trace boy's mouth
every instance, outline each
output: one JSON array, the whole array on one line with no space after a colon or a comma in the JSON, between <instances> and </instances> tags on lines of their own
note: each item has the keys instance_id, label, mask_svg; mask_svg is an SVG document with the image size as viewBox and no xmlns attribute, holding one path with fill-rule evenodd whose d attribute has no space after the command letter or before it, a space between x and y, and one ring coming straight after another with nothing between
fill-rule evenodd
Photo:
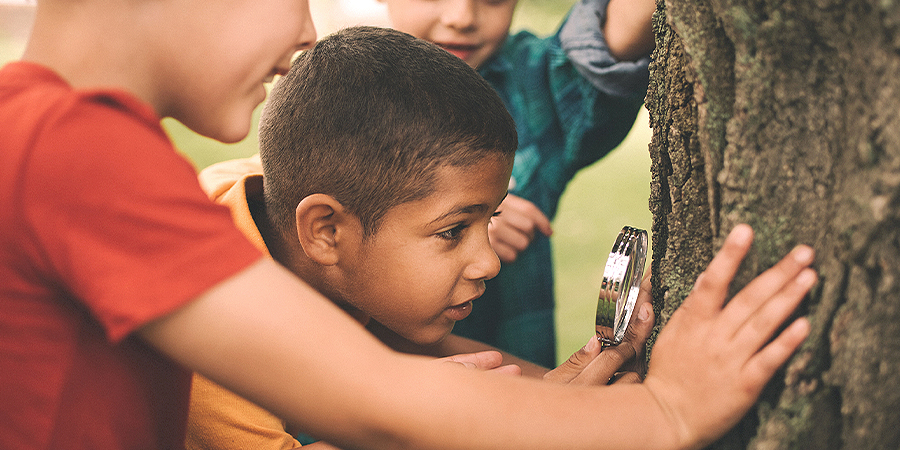
<instances>
[{"instance_id":1,"label":"boy's mouth","mask_svg":"<svg viewBox=\"0 0 900 450\"><path fill-rule=\"evenodd\" d=\"M451 306L447 308L448 315L451 320L457 321L465 319L471 313L472 309L472 301L468 301L459 305Z\"/></svg>"},{"instance_id":2,"label":"boy's mouth","mask_svg":"<svg viewBox=\"0 0 900 450\"><path fill-rule=\"evenodd\" d=\"M288 72L289 68L274 67L266 77L264 80L264 83L269 83L273 82L276 76L283 76Z\"/></svg>"},{"instance_id":3,"label":"boy's mouth","mask_svg":"<svg viewBox=\"0 0 900 450\"><path fill-rule=\"evenodd\" d=\"M480 48L476 45L442 43L437 43L441 48L463 60L466 61Z\"/></svg>"}]
</instances>

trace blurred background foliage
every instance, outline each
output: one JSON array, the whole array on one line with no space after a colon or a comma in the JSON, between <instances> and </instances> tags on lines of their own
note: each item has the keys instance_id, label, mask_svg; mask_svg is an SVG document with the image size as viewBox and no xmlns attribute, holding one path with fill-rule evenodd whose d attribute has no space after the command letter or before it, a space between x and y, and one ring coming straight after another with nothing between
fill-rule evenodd
<instances>
[{"instance_id":1,"label":"blurred background foliage","mask_svg":"<svg viewBox=\"0 0 900 450\"><path fill-rule=\"evenodd\" d=\"M580 172L568 187L553 223L554 229L553 241L557 299L556 317L559 357L562 361L587 342L594 332L594 313L604 265L615 238L622 226L629 225L649 230L651 219L648 205L650 180L648 144L651 135L646 111L642 110L631 132L623 143L607 157ZM172 119L165 119L163 123L179 150L200 169L222 160L250 156L256 152L256 126L252 127L251 135L239 143L225 144L197 135ZM320 37L343 26L362 24L387 26L382 5L375 0L310 0L310 8ZM33 14L34 0L0 0L0 64L15 59L21 55ZM520 0L513 23L513 30L526 29L541 36L553 33L575 0ZM256 124L259 107L253 120Z\"/></svg>"}]
</instances>

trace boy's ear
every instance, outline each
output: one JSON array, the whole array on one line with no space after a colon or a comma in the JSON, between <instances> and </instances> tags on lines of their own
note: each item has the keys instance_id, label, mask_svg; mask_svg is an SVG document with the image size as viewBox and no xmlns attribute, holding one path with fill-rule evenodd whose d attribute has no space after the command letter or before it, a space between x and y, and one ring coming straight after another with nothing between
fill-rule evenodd
<instances>
[{"instance_id":1,"label":"boy's ear","mask_svg":"<svg viewBox=\"0 0 900 450\"><path fill-rule=\"evenodd\" d=\"M352 226L351 220L356 218L348 214L338 201L328 194L311 194L300 201L295 211L295 222L298 240L305 254L312 260L321 265L333 265L337 263L339 258L339 245Z\"/></svg>"}]
</instances>

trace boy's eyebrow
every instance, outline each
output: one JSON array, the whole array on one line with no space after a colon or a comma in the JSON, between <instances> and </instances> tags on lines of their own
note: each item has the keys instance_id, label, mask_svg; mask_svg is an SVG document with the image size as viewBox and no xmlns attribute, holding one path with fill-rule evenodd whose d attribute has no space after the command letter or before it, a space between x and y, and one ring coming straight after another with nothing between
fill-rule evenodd
<instances>
[{"instance_id":1,"label":"boy's eyebrow","mask_svg":"<svg viewBox=\"0 0 900 450\"><path fill-rule=\"evenodd\" d=\"M446 212L428 223L432 224L454 216L468 214L480 213L488 210L489 206L485 204L475 204L458 207ZM508 190L502 198L500 204L509 195Z\"/></svg>"}]
</instances>

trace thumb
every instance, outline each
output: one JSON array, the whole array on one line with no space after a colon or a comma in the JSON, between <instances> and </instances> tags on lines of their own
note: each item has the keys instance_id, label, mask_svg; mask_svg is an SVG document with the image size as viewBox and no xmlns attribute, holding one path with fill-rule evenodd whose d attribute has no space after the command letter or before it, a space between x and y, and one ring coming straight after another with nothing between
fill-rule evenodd
<instances>
[{"instance_id":1,"label":"thumb","mask_svg":"<svg viewBox=\"0 0 900 450\"><path fill-rule=\"evenodd\" d=\"M646 373L647 368L646 353L646 342L652 332L655 325L655 318L652 306L651 292L652 288L650 271L648 270L644 275L641 284L636 307L638 308L631 321L623 339L623 344L631 345L635 349L636 359L630 369L639 374L642 378Z\"/></svg>"},{"instance_id":2,"label":"thumb","mask_svg":"<svg viewBox=\"0 0 900 450\"><path fill-rule=\"evenodd\" d=\"M602 347L597 337L592 335L587 344L569 357L568 360L556 368L546 373L543 378L544 380L563 384L571 382L574 379L600 354Z\"/></svg>"},{"instance_id":3,"label":"thumb","mask_svg":"<svg viewBox=\"0 0 900 450\"><path fill-rule=\"evenodd\" d=\"M652 308L649 302L643 302L639 304L638 309L626 331L625 335L622 342L618 346L629 346L633 349L634 355L634 359L623 366L622 370L630 371L636 373L642 378L646 373L647 368L646 353L646 342L651 333L655 323L655 319Z\"/></svg>"}]
</instances>

